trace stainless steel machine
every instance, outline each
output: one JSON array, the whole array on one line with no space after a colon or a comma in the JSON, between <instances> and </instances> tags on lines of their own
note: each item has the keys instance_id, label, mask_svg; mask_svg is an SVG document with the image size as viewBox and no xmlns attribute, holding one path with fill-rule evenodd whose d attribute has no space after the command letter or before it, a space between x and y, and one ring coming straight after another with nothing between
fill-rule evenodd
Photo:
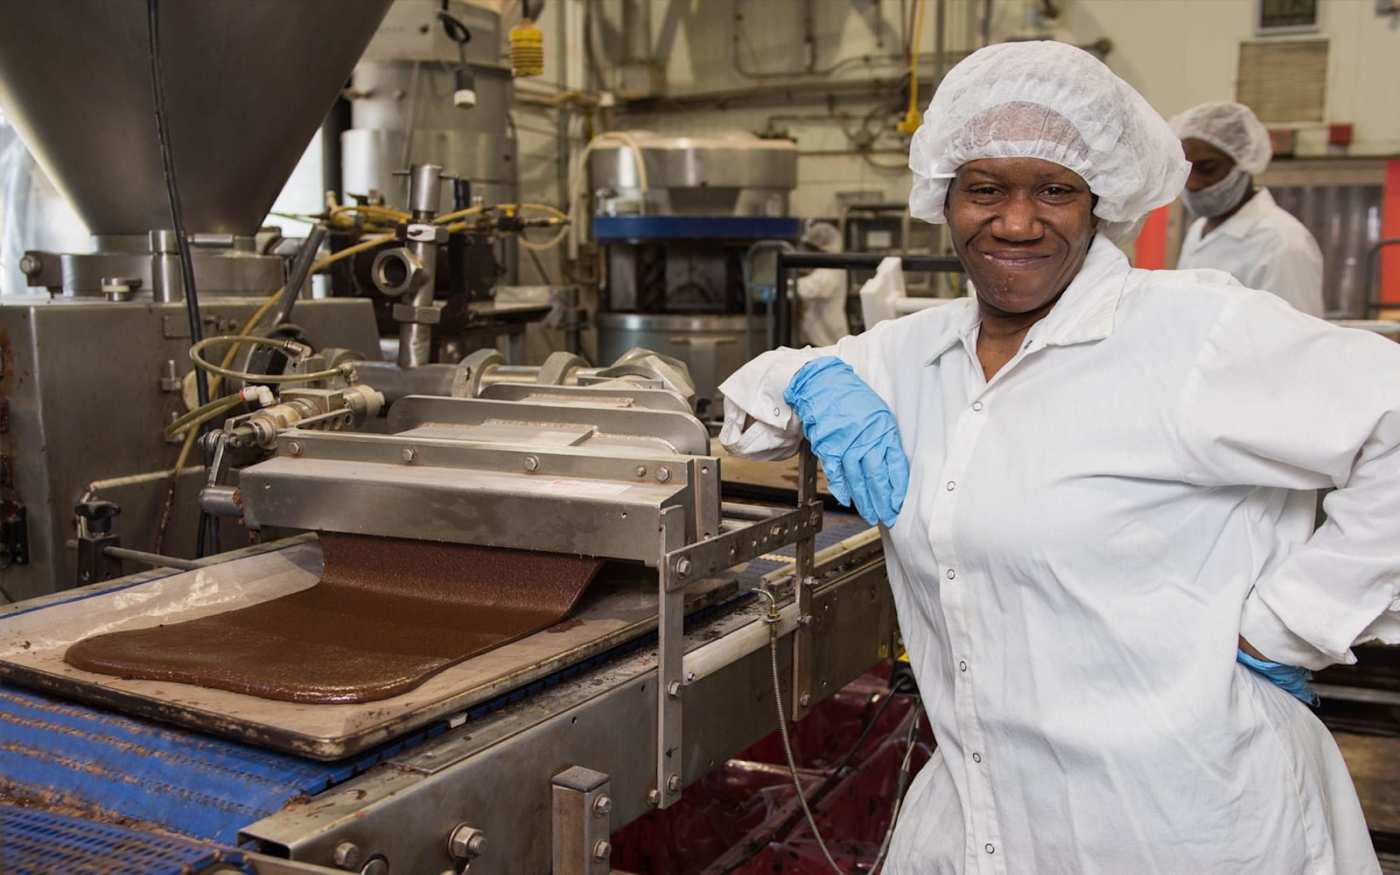
<instances>
[{"instance_id":1,"label":"stainless steel machine","mask_svg":"<svg viewBox=\"0 0 1400 875\"><path fill-rule=\"evenodd\" d=\"M472 185L468 197L490 203L516 202L515 142L508 124L513 89L510 68L500 62L501 21L498 10L460 0L396 0L355 66L347 94L351 108L350 128L340 135L343 189L347 193L381 192L390 206L407 208L407 185L394 173L413 164L435 164ZM453 208L453 189L446 187L436 208L444 212Z\"/></svg>"},{"instance_id":2,"label":"stainless steel machine","mask_svg":"<svg viewBox=\"0 0 1400 875\"><path fill-rule=\"evenodd\" d=\"M773 729L780 711L796 718L892 650L893 616L876 532L843 521L817 550L823 521L813 456L801 455L795 504L785 507L723 501L722 463L686 399L635 362L633 371L587 384L524 388L506 381L475 388L483 398L406 395L390 403L384 433L348 430L354 412L302 415L274 408L226 423L215 456L251 450L268 456L242 469L234 493L206 488L206 502L263 531L307 529L593 556L614 561L568 621L446 669L407 693L361 705L306 705L160 681L129 680L79 671L62 662L67 646L93 633L150 627L255 604L316 584L319 548L310 534L203 561L190 570L156 569L0 611L0 676L37 694L0 686L0 797L87 812L176 828L310 866L296 869L256 854L247 861L258 872L295 871L553 873L607 873L611 829L680 798L687 784ZM229 790L206 774L230 756L249 757L247 745L279 753L258 755L257 793L243 781ZM385 400L348 363L342 377L375 407ZM46 708L53 712L27 749L29 723L10 718ZM463 364L458 393L481 370ZM311 773L318 791L295 794ZM312 403L289 391L282 406ZM153 719L182 729L141 729ZM84 769L82 757L97 757L102 769Z\"/></svg>"},{"instance_id":3,"label":"stainless steel machine","mask_svg":"<svg viewBox=\"0 0 1400 875\"><path fill-rule=\"evenodd\" d=\"M610 830L646 812L674 805L696 779L891 653L896 632L877 533L852 517L823 511L813 456L802 452L792 488L765 503L732 500L679 345L607 354L602 368L564 352L530 368L483 348L450 362L428 360L439 323L433 275L456 220L443 213L441 165L413 164L406 212L368 210L382 227L362 239L376 291L391 298L400 360L382 362L369 301L266 296L280 284L295 293L314 264L316 233L291 261L245 249L292 159L384 13L387 3L92 0L31 8L0 36L1 93L32 145L99 234L96 260L35 253L35 279L48 293L0 307L0 440L8 606L0 610L0 844L6 863L58 871L325 873L609 873ZM447 666L406 691L364 703L305 704L180 683L82 671L63 658L75 641L251 608L319 585L327 534L589 557L605 564L566 620ZM162 8L174 140L195 247L203 340L192 344L159 203L159 157L141 91L149 48L141 23ZM178 550L200 512L255 543L198 560L153 554L147 539L162 495L171 495L170 553ZM96 135L74 127L89 99L119 85L103 139L121 146L135 182L114 207L92 158ZM187 409L190 363L229 383L210 403ZM293 316L297 329L257 333L253 308ZM160 427L200 452L183 476ZM145 235L151 251L120 250L106 235ZM727 257L728 226L694 265ZM81 573L88 585L46 595ZM129 575L124 560L155 566Z\"/></svg>"},{"instance_id":4,"label":"stainless steel machine","mask_svg":"<svg viewBox=\"0 0 1400 875\"><path fill-rule=\"evenodd\" d=\"M635 345L677 356L689 364L700 396L702 415L717 407L717 386L747 359L751 337L765 337L765 320L747 303L742 261L749 248L759 240L798 240L801 221L789 216L788 198L797 181L797 151L791 140L764 140L742 133L689 137L662 136L642 130L605 135L589 149L590 190L596 199L592 235L606 250L606 277L598 328L600 358L608 359Z\"/></svg>"},{"instance_id":5,"label":"stainless steel machine","mask_svg":"<svg viewBox=\"0 0 1400 875\"><path fill-rule=\"evenodd\" d=\"M0 33L0 103L36 157L94 234L95 252L83 254L29 252L22 264L36 295L0 300L0 589L9 601L51 592L76 580L75 505L97 482L102 497L119 503L128 546L154 548L179 446L163 442L160 429L183 410L190 333L155 124L144 1L93 0L64 4L12 4ZM231 333L287 278L288 258L258 249L254 235L303 149L389 5L388 0L344 4L323 0L287 4L261 0L247 4L165 3L160 23L170 132L205 333ZM367 301L303 301L296 310L295 333L318 346L345 348L378 358L378 337ZM179 477L162 549L192 556L198 513L193 513L198 459ZM306 52L306 34L316 33L316 52Z\"/></svg>"}]
</instances>

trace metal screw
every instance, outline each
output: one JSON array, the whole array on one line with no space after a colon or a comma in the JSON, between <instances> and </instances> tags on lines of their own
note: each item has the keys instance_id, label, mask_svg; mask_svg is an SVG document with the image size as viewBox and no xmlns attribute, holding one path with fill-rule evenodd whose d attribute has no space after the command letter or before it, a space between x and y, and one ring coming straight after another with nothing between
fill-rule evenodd
<instances>
[{"instance_id":1,"label":"metal screw","mask_svg":"<svg viewBox=\"0 0 1400 875\"><path fill-rule=\"evenodd\" d=\"M610 797L606 795L600 795L595 800L593 806L594 814L600 817L605 817L610 814L612 807L612 803Z\"/></svg>"},{"instance_id":2,"label":"metal screw","mask_svg":"<svg viewBox=\"0 0 1400 875\"><path fill-rule=\"evenodd\" d=\"M609 842L605 840L599 840L594 844L593 851L593 859L600 861L605 860L609 858L611 851L611 847Z\"/></svg>"},{"instance_id":3,"label":"metal screw","mask_svg":"<svg viewBox=\"0 0 1400 875\"><path fill-rule=\"evenodd\" d=\"M675 792L679 791L681 788L681 781L678 775L673 775L668 778L667 783L668 790Z\"/></svg>"},{"instance_id":4,"label":"metal screw","mask_svg":"<svg viewBox=\"0 0 1400 875\"><path fill-rule=\"evenodd\" d=\"M659 805L660 799L660 794L658 790L654 789L648 791L647 798L649 804L654 807Z\"/></svg>"},{"instance_id":5,"label":"metal screw","mask_svg":"<svg viewBox=\"0 0 1400 875\"><path fill-rule=\"evenodd\" d=\"M804 693L799 698L800 703L804 708L810 705L811 701L810 693Z\"/></svg>"},{"instance_id":6,"label":"metal screw","mask_svg":"<svg viewBox=\"0 0 1400 875\"><path fill-rule=\"evenodd\" d=\"M668 684L667 691L669 696L673 698L678 697L680 693L681 686L678 681L673 681Z\"/></svg>"},{"instance_id":7,"label":"metal screw","mask_svg":"<svg viewBox=\"0 0 1400 875\"><path fill-rule=\"evenodd\" d=\"M335 848L333 854L333 861L336 867L345 870L354 870L359 868L363 859L363 853L357 845L351 842L341 842Z\"/></svg>"},{"instance_id":8,"label":"metal screw","mask_svg":"<svg viewBox=\"0 0 1400 875\"><path fill-rule=\"evenodd\" d=\"M454 860L463 861L474 859L484 851L486 844L486 837L483 832L468 825L462 824L454 828L449 838L448 848L449 854Z\"/></svg>"},{"instance_id":9,"label":"metal screw","mask_svg":"<svg viewBox=\"0 0 1400 875\"><path fill-rule=\"evenodd\" d=\"M684 577L688 575L691 569L691 561L687 558L683 557L676 563L676 571L679 576Z\"/></svg>"},{"instance_id":10,"label":"metal screw","mask_svg":"<svg viewBox=\"0 0 1400 875\"><path fill-rule=\"evenodd\" d=\"M647 474L647 468L642 465L638 465L635 470L635 473L638 478L644 478Z\"/></svg>"},{"instance_id":11,"label":"metal screw","mask_svg":"<svg viewBox=\"0 0 1400 875\"><path fill-rule=\"evenodd\" d=\"M303 448L300 442L292 441L288 443L287 449L290 455L295 456L299 456L303 453Z\"/></svg>"},{"instance_id":12,"label":"metal screw","mask_svg":"<svg viewBox=\"0 0 1400 875\"><path fill-rule=\"evenodd\" d=\"M686 673L685 679L686 683L693 683L695 680L695 673L692 671Z\"/></svg>"},{"instance_id":13,"label":"metal screw","mask_svg":"<svg viewBox=\"0 0 1400 875\"><path fill-rule=\"evenodd\" d=\"M663 483L669 481L671 474L668 467L662 466L656 470L656 478L658 481Z\"/></svg>"},{"instance_id":14,"label":"metal screw","mask_svg":"<svg viewBox=\"0 0 1400 875\"><path fill-rule=\"evenodd\" d=\"M415 462L417 457L417 452L415 448L409 447L404 447L401 454L404 464L411 464Z\"/></svg>"},{"instance_id":15,"label":"metal screw","mask_svg":"<svg viewBox=\"0 0 1400 875\"><path fill-rule=\"evenodd\" d=\"M534 472L538 470L540 464L537 456L529 455L524 458L524 469L528 472Z\"/></svg>"}]
</instances>

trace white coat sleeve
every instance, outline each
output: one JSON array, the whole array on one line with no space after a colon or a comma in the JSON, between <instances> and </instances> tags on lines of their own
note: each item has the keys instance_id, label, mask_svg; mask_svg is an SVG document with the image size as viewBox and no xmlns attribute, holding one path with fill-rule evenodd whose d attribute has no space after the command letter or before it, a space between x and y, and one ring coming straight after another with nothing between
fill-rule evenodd
<instances>
[{"instance_id":1,"label":"white coat sleeve","mask_svg":"<svg viewBox=\"0 0 1400 875\"><path fill-rule=\"evenodd\" d=\"M868 381L870 350L876 347L881 331L873 329L860 335L843 337L834 345L825 347L781 348L762 353L730 376L719 388L725 399L725 420L720 436L721 443L733 454L747 458L769 460L785 458L795 453L802 439L801 424L784 399L785 390L799 369L808 362L821 357L836 356L847 362L859 376ZM749 416L753 421L745 429Z\"/></svg>"},{"instance_id":2,"label":"white coat sleeve","mask_svg":"<svg viewBox=\"0 0 1400 875\"><path fill-rule=\"evenodd\" d=\"M1312 240L1270 246L1268 251L1258 253L1257 268L1244 283L1249 287L1273 292L1301 312L1321 318L1324 314L1323 286L1323 262L1320 250Z\"/></svg>"},{"instance_id":3,"label":"white coat sleeve","mask_svg":"<svg viewBox=\"0 0 1400 875\"><path fill-rule=\"evenodd\" d=\"M1175 425L1192 480L1207 485L1280 487L1294 489L1337 488L1323 503L1328 519L1320 529L1255 581L1241 617L1241 635L1270 660L1311 668L1356 661L1349 648L1371 639L1400 644L1400 378L1400 346L1368 332L1337 327L1301 314L1267 294L1243 290L1232 297L1208 337L1182 388Z\"/></svg>"}]
</instances>

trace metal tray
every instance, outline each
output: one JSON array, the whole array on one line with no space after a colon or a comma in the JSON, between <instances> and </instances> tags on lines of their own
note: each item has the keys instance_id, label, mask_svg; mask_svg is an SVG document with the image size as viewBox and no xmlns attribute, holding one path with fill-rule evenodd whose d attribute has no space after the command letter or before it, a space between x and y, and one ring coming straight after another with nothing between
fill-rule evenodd
<instances>
[{"instance_id":1,"label":"metal tray","mask_svg":"<svg viewBox=\"0 0 1400 875\"><path fill-rule=\"evenodd\" d=\"M441 671L413 691L384 700L357 704L316 705L274 701L236 693L167 682L131 680L79 671L62 662L66 646L88 635L191 619L272 599L315 584L322 568L319 543L304 537L281 546L185 572L158 569L24 604L0 612L0 679L81 702L319 760L347 758L438 721L458 722L473 708L655 630L657 597L654 573L637 566L609 566L600 574L573 615L558 625ZM687 593L687 608L698 609L732 599L739 591L737 572L697 583Z\"/></svg>"}]
</instances>

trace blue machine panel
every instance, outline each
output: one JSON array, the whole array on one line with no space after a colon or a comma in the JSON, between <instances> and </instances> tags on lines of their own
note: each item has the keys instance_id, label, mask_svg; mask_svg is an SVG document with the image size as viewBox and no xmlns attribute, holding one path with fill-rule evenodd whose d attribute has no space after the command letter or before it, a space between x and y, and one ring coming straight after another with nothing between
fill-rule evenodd
<instances>
[{"instance_id":1,"label":"blue machine panel","mask_svg":"<svg viewBox=\"0 0 1400 875\"><path fill-rule=\"evenodd\" d=\"M719 217L663 215L645 215L641 216L607 216L593 218L593 236L601 243L672 239L743 240L776 239L797 240L801 235L801 219L786 217L733 216Z\"/></svg>"}]
</instances>

